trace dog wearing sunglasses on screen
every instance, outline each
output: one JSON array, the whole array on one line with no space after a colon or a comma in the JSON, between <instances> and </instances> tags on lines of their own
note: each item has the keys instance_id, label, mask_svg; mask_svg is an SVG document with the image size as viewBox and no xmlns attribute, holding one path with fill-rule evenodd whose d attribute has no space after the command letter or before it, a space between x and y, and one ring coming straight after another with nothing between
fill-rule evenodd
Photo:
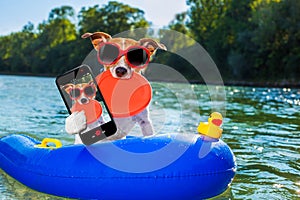
<instances>
[{"instance_id":1,"label":"dog wearing sunglasses on screen","mask_svg":"<svg viewBox=\"0 0 300 200\"><path fill-rule=\"evenodd\" d=\"M88 104L90 100L95 99L96 91L96 87L92 80L89 83L67 84L62 87L66 92L72 100L76 101L76 103L81 104Z\"/></svg>"},{"instance_id":2,"label":"dog wearing sunglasses on screen","mask_svg":"<svg viewBox=\"0 0 300 200\"><path fill-rule=\"evenodd\" d=\"M96 94L96 87L93 81L91 81L87 83L67 84L62 87L63 90L68 94L70 99L75 102L71 108L72 113L76 112L75 110L82 105L88 105L90 102L95 100ZM87 131L92 129L104 123L104 122L101 115L100 116L95 122L87 124L84 129ZM65 128L68 128L67 132L72 132L74 129L73 125L76 126L76 124L70 124L70 126ZM77 142L75 143L80 143L80 137L76 137L75 139ZM86 119L79 119L77 120L82 120L86 121ZM102 106L99 103L100 107ZM80 106L75 106L78 105Z\"/></svg>"},{"instance_id":3,"label":"dog wearing sunglasses on screen","mask_svg":"<svg viewBox=\"0 0 300 200\"><path fill-rule=\"evenodd\" d=\"M93 33L86 33L82 35L82 38L90 38L91 42L97 53L97 59L104 67L104 71L110 71L111 75L115 78L124 80L129 79L136 73L141 74L146 68L151 58L157 49L166 50L166 47L162 44L150 38L144 38L137 41L129 38L112 38L109 34L102 32L97 32ZM134 116L126 117L113 117L118 129L117 133L107 138L109 140L113 140L120 139L127 135L133 127L137 124L141 127L142 133L145 136L149 136L154 134L153 126L149 117L148 107ZM84 118L84 113L80 112L81 113L75 113L69 116L66 120L66 129L69 134L74 134L78 133L86 127L86 124L80 119ZM75 126L71 124L77 124Z\"/></svg>"}]
</instances>

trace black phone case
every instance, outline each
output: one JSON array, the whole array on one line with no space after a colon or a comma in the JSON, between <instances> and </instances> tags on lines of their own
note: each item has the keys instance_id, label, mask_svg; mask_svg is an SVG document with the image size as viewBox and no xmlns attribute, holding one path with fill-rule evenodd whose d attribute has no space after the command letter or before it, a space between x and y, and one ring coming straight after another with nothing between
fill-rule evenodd
<instances>
[{"instance_id":1,"label":"black phone case","mask_svg":"<svg viewBox=\"0 0 300 200\"><path fill-rule=\"evenodd\" d=\"M85 65L81 65L81 66L75 68L63 74L56 77L56 86L57 86L61 96L68 110L69 114L72 114L70 106L69 107L71 99L66 99L67 94L66 96L64 89L63 91L60 86L63 84L59 82L62 79L67 79L62 82L65 84L69 82L68 78L73 76L70 75L73 73L77 74L76 73L83 68L92 76L92 79L94 83L97 88L97 94L101 96L101 100L102 100L109 115L111 120L110 121L99 126L88 131L83 131L79 133L78 133L82 141L85 145L90 145L94 143L104 139L114 134L117 130L116 125L104 99L99 87L98 86L94 76L89 66Z\"/></svg>"}]
</instances>

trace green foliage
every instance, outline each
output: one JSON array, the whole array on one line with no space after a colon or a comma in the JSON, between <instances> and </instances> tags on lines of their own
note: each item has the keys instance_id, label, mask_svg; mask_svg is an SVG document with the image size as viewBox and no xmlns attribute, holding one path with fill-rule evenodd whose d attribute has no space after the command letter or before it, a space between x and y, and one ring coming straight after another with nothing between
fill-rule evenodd
<instances>
[{"instance_id":1,"label":"green foliage","mask_svg":"<svg viewBox=\"0 0 300 200\"><path fill-rule=\"evenodd\" d=\"M188 10L175 16L174 20L169 23L168 28L179 32L171 34L161 29L158 35L171 53L159 52L157 60L173 67L191 79L197 79L194 72L188 72L187 61L175 55L179 50L192 53L194 40L185 38L191 37L198 41L209 53L217 65L225 81L270 81L275 82L286 81L299 83L300 69L300 17L298 13L300 9L300 1L296 0L187 0ZM142 27L147 27L151 25L144 17L144 11L119 2L111 1L105 5L82 8L76 19L72 6L64 6L51 10L48 19L35 27L31 22L25 25L21 31L0 37L0 72L25 73L40 73L56 75L81 64L92 48L90 41L80 39L81 34L88 32L103 31L112 35ZM141 37L147 33L138 33Z\"/></svg>"},{"instance_id":2,"label":"green foliage","mask_svg":"<svg viewBox=\"0 0 300 200\"><path fill-rule=\"evenodd\" d=\"M1 45L0 47L1 65L2 71L8 71L25 72L30 71L30 65L32 52L30 51L31 45L30 41L31 41L37 36L33 33L31 31L30 33L28 29L24 28L23 32L13 33L11 34L0 38Z\"/></svg>"},{"instance_id":3,"label":"green foliage","mask_svg":"<svg viewBox=\"0 0 300 200\"><path fill-rule=\"evenodd\" d=\"M229 64L227 62L227 58L230 51L230 48L234 41L235 37L235 31L232 22L232 17L229 13L234 11L234 9L231 10L231 4L233 0L187 0L187 4L190 5L190 9L188 11L189 20L187 20L186 25L190 31L192 36L207 50L213 59L219 67L220 71L224 77L230 77L231 75L229 68Z\"/></svg>"},{"instance_id":4,"label":"green foliage","mask_svg":"<svg viewBox=\"0 0 300 200\"><path fill-rule=\"evenodd\" d=\"M189 9L188 14L191 20L188 21L187 26L191 31L192 34L196 40L202 44L205 44L207 40L211 39L211 34L212 34L220 27L224 17L228 8L228 5L231 0L187 0L187 3L190 7L190 11Z\"/></svg>"},{"instance_id":5,"label":"green foliage","mask_svg":"<svg viewBox=\"0 0 300 200\"><path fill-rule=\"evenodd\" d=\"M135 28L148 26L150 23L145 20L143 11L118 2L110 2L102 7L95 6L87 9L83 8L78 16L79 20L79 25L73 24L76 20L73 7L67 6L63 6L59 8L55 8L50 12L47 20L39 24L36 29L32 23L25 25L22 31L5 36L0 37L0 72L44 74L56 75L81 64L85 57L91 51L92 47L89 40L84 40L80 38L81 34L85 32L103 31L113 35L117 33Z\"/></svg>"},{"instance_id":6,"label":"green foliage","mask_svg":"<svg viewBox=\"0 0 300 200\"><path fill-rule=\"evenodd\" d=\"M75 12L73 8L69 6L63 6L59 8L56 8L52 9L49 15L49 21L50 21L57 19L67 19L71 20L74 19L75 15Z\"/></svg>"},{"instance_id":7,"label":"green foliage","mask_svg":"<svg viewBox=\"0 0 300 200\"><path fill-rule=\"evenodd\" d=\"M300 1L296 0L197 0L187 0L187 4L190 6L188 11L186 12L188 17L183 21L177 20L175 26L173 22L168 27L184 33L189 32L210 54L219 68L225 80L244 81L268 81L279 82L283 80L287 80L291 82L296 81L299 76L300 66L300 54L299 50L300 38L300 30L299 26L300 16L298 13L300 9Z\"/></svg>"},{"instance_id":8,"label":"green foliage","mask_svg":"<svg viewBox=\"0 0 300 200\"><path fill-rule=\"evenodd\" d=\"M187 14L186 12L182 12L184 13L176 14L176 15L174 20L170 22L169 27L170 29L175 30L184 34L189 34L189 32L186 26Z\"/></svg>"},{"instance_id":9,"label":"green foliage","mask_svg":"<svg viewBox=\"0 0 300 200\"><path fill-rule=\"evenodd\" d=\"M110 33L112 36L121 32L131 30L137 28L145 27L149 26L149 24L144 17L144 13L142 10L135 8L129 6L115 1L113 1L102 7L100 7L97 5L88 9L84 8L80 11L79 17L80 21L79 23L80 29L80 33L99 31Z\"/></svg>"},{"instance_id":10,"label":"green foliage","mask_svg":"<svg viewBox=\"0 0 300 200\"><path fill-rule=\"evenodd\" d=\"M261 5L255 13L253 17L253 21L257 27L253 32L254 36L252 40L257 46L261 55L264 55L267 59L260 58L261 61L253 63L255 68L262 68L266 74L271 74L273 79L277 79L281 78L286 79L297 79L299 76L300 50L299 46L300 42L300 17L299 13L300 5L300 1L294 0L287 0L279 2L272 2L268 4Z\"/></svg>"}]
</instances>

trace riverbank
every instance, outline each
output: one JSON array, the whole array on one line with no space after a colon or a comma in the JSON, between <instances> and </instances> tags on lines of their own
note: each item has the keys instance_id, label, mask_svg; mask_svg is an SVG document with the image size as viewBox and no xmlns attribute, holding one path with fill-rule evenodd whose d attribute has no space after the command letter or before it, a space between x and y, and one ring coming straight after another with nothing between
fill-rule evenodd
<instances>
[{"instance_id":1,"label":"riverbank","mask_svg":"<svg viewBox=\"0 0 300 200\"><path fill-rule=\"evenodd\" d=\"M232 86L251 87L264 87L283 88L300 88L300 81L297 82L293 81L286 80L276 81L249 81L229 80L223 80L225 86ZM4 72L0 72L0 75L7 75L26 76L45 77L55 77L58 75L54 74L45 74L25 73L18 73ZM179 82L181 81L175 80L160 80L152 79L149 81L168 82ZM202 81L196 80L189 80L190 83L195 84L206 84ZM211 84L220 84L218 83L208 83Z\"/></svg>"},{"instance_id":2,"label":"riverbank","mask_svg":"<svg viewBox=\"0 0 300 200\"><path fill-rule=\"evenodd\" d=\"M226 81L223 83L227 86L236 86L253 87L265 87L282 88L300 88L300 81L296 82L288 81L280 81L276 82L268 81L263 82L255 81L236 81L230 80L232 81Z\"/></svg>"}]
</instances>

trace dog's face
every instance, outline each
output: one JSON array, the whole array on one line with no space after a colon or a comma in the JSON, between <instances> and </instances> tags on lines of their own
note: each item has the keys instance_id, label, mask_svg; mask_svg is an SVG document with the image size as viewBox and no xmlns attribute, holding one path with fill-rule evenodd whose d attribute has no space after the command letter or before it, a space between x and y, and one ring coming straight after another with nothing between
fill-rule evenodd
<instances>
[{"instance_id":1,"label":"dog's face","mask_svg":"<svg viewBox=\"0 0 300 200\"><path fill-rule=\"evenodd\" d=\"M89 103L91 99L95 99L96 93L96 88L93 82L94 81L92 81L88 83L72 84L68 84L64 86L63 87L63 88L69 95L71 99L79 103L80 104L87 104Z\"/></svg>"},{"instance_id":2,"label":"dog's face","mask_svg":"<svg viewBox=\"0 0 300 200\"><path fill-rule=\"evenodd\" d=\"M105 69L110 71L114 78L127 79L131 78L133 71L138 72L138 73L147 66L145 65L142 67L138 67L132 66L128 60L128 58L126 53L129 49L129 53L132 46L138 48L142 46L136 41L132 39L124 38L111 38L107 44L112 44L112 48L115 45L116 48L118 48L126 54L121 56L116 60L117 61L110 64L104 64ZM145 58L145 64L150 59L150 55L147 48L146 50L145 48L145 53L148 58ZM103 49L99 49L100 52Z\"/></svg>"},{"instance_id":3,"label":"dog's face","mask_svg":"<svg viewBox=\"0 0 300 200\"><path fill-rule=\"evenodd\" d=\"M111 36L106 33L100 32L93 33L85 33L81 38L90 38L92 43L98 54L98 59L100 63L104 66L105 70L110 70L113 77L121 79L128 79L132 77L133 71L139 73L146 68L152 56L158 48L166 50L165 46L159 43L152 39L146 38L142 39L138 41L128 38L111 38Z\"/></svg>"}]
</instances>

